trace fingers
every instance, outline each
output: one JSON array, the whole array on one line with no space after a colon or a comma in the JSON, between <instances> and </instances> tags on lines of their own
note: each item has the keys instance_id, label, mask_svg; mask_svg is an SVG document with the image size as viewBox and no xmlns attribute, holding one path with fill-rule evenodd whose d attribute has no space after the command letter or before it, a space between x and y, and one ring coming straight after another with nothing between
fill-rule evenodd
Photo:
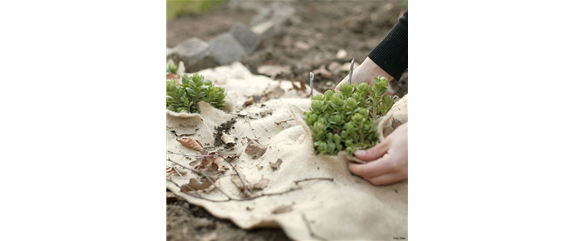
<instances>
[{"instance_id":1,"label":"fingers","mask_svg":"<svg viewBox=\"0 0 574 241\"><path fill-rule=\"evenodd\" d=\"M363 164L349 164L349 168L351 172L364 178L367 179L378 176L383 174L390 173L396 171L396 169L389 160L391 155L386 155L381 158L377 160Z\"/></svg>"},{"instance_id":2,"label":"fingers","mask_svg":"<svg viewBox=\"0 0 574 241\"><path fill-rule=\"evenodd\" d=\"M407 177L403 174L399 172L394 172L396 173L392 173L386 174L369 179L367 180L370 182L374 185L386 185L391 184L407 179Z\"/></svg>"},{"instance_id":3,"label":"fingers","mask_svg":"<svg viewBox=\"0 0 574 241\"><path fill-rule=\"evenodd\" d=\"M370 161L375 160L379 158L388 151L390 144L390 139L386 138L383 142L378 144L370 149L364 150L355 151L355 156L360 159L367 161Z\"/></svg>"},{"instance_id":4,"label":"fingers","mask_svg":"<svg viewBox=\"0 0 574 241\"><path fill-rule=\"evenodd\" d=\"M390 184L407 179L408 177L408 169L397 166L390 155L388 154L381 158L371 162L364 164L350 164L349 168L351 172L362 177L367 180L374 185L385 185Z\"/></svg>"}]
</instances>

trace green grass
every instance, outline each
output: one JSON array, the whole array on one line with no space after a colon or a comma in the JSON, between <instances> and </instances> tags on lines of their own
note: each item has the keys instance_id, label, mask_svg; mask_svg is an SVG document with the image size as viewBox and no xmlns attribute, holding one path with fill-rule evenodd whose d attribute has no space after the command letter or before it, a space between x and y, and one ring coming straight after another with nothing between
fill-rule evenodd
<instances>
[{"instance_id":1,"label":"green grass","mask_svg":"<svg viewBox=\"0 0 574 241\"><path fill-rule=\"evenodd\" d=\"M167 18L167 22L175 18L189 14L193 13L197 13L209 11L221 6L227 1L225 0L167 0L166 6L167 12L166 14Z\"/></svg>"}]
</instances>

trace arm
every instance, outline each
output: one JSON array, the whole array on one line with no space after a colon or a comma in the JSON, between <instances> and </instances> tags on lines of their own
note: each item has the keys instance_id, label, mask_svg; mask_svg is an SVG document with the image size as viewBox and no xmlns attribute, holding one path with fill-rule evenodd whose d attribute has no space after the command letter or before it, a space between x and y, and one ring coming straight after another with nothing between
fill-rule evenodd
<instances>
[{"instance_id":1,"label":"arm","mask_svg":"<svg viewBox=\"0 0 574 241\"><path fill-rule=\"evenodd\" d=\"M369 54L363 63L354 70L353 83L360 83L365 82L372 86L375 77L380 76L385 77L390 81L394 79L400 79L403 73L408 67L408 9L399 20L399 21L387 35ZM335 87L335 91L339 91L339 85L342 83L348 82L348 75Z\"/></svg>"}]
</instances>

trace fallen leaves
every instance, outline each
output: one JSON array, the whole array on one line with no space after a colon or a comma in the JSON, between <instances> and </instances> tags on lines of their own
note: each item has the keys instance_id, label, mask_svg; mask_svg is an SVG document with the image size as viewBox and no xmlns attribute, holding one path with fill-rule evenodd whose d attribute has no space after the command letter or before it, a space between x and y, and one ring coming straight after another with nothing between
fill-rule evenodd
<instances>
[{"instance_id":1,"label":"fallen leaves","mask_svg":"<svg viewBox=\"0 0 574 241\"><path fill-rule=\"evenodd\" d=\"M279 206L274 209L273 209L272 213L274 214L278 214L285 213L292 211L292 205L283 205Z\"/></svg>"},{"instance_id":2,"label":"fallen leaves","mask_svg":"<svg viewBox=\"0 0 574 241\"><path fill-rule=\"evenodd\" d=\"M256 141L257 140L250 139L248 143L248 145L245 150L245 153L251 156L253 160L254 159L257 159L263 155L266 151L267 147L266 145L263 145Z\"/></svg>"},{"instance_id":3,"label":"fallen leaves","mask_svg":"<svg viewBox=\"0 0 574 241\"><path fill-rule=\"evenodd\" d=\"M263 177L265 176L262 176L260 181L257 183L253 185L253 190L262 190L267 187L268 183L269 185L270 180L266 178Z\"/></svg>"},{"instance_id":4,"label":"fallen leaves","mask_svg":"<svg viewBox=\"0 0 574 241\"><path fill-rule=\"evenodd\" d=\"M226 134L227 133L222 133L221 137L221 141L225 144L227 148L233 147L236 143L235 144L235 140L234 136Z\"/></svg>"},{"instance_id":5,"label":"fallen leaves","mask_svg":"<svg viewBox=\"0 0 574 241\"><path fill-rule=\"evenodd\" d=\"M194 178L191 178L188 184L182 186L182 189L186 191L190 191L203 190L211 186L212 185L210 181L208 180L202 182Z\"/></svg>"},{"instance_id":6,"label":"fallen leaves","mask_svg":"<svg viewBox=\"0 0 574 241\"><path fill-rule=\"evenodd\" d=\"M179 174L184 175L187 173L186 171L182 170L176 170L176 168L174 167L166 167L166 178L179 173Z\"/></svg>"},{"instance_id":7,"label":"fallen leaves","mask_svg":"<svg viewBox=\"0 0 574 241\"><path fill-rule=\"evenodd\" d=\"M235 168L237 175L232 176L231 179L232 183L242 191L248 191L251 189L249 183L245 177L245 175L237 168Z\"/></svg>"},{"instance_id":8,"label":"fallen leaves","mask_svg":"<svg viewBox=\"0 0 574 241\"><path fill-rule=\"evenodd\" d=\"M198 141L192 138L182 138L176 140L182 144L182 145L186 147L194 150L199 151L203 150L203 148L202 144Z\"/></svg>"},{"instance_id":9,"label":"fallen leaves","mask_svg":"<svg viewBox=\"0 0 574 241\"><path fill-rule=\"evenodd\" d=\"M229 133L230 130L232 126L236 123L236 119L234 118L222 124L221 125L215 128L214 137L214 146L217 147L221 146L225 144L222 138L225 133Z\"/></svg>"},{"instance_id":10,"label":"fallen leaves","mask_svg":"<svg viewBox=\"0 0 574 241\"><path fill-rule=\"evenodd\" d=\"M307 90L306 85L304 81L300 79L299 82L299 86L297 86L295 82L291 79L290 80L292 84L292 89L296 91L299 94L303 96L308 97L310 96L310 93L307 93L306 88Z\"/></svg>"},{"instance_id":11,"label":"fallen leaves","mask_svg":"<svg viewBox=\"0 0 574 241\"><path fill-rule=\"evenodd\" d=\"M272 162L269 163L270 167L274 170L278 169L280 166L282 162L281 158L280 160L279 158L277 161L272 163Z\"/></svg>"}]
</instances>

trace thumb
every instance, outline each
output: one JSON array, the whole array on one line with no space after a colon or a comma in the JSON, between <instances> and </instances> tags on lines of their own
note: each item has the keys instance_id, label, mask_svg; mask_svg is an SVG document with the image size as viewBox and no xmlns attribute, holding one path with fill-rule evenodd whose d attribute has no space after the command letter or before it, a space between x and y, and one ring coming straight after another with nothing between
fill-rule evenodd
<instances>
[{"instance_id":1,"label":"thumb","mask_svg":"<svg viewBox=\"0 0 574 241\"><path fill-rule=\"evenodd\" d=\"M390 145L390 141L383 141L383 142L369 149L365 150L359 150L354 153L357 158L367 161L370 161L375 160L379 158L388 151Z\"/></svg>"}]
</instances>

